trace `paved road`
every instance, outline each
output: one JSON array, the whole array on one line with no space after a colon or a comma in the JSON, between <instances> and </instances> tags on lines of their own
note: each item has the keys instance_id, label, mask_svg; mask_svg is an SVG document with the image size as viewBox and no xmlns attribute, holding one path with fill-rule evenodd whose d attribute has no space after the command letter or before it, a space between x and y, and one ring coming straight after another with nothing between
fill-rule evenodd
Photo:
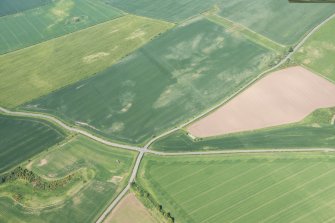
<instances>
[{"instance_id":1,"label":"paved road","mask_svg":"<svg viewBox=\"0 0 335 223\"><path fill-rule=\"evenodd\" d=\"M120 201L128 191L130 189L130 185L135 179L142 159L145 153L149 153L164 156L174 156L197 155L229 154L237 154L281 152L335 152L335 149L324 149L320 148L310 149L279 149L257 150L229 150L219 151L197 152L187 152L173 153L153 151L148 149L152 143L165 136L173 132L181 129L198 119L215 110L242 92L252 84L261 78L266 74L278 68L282 65L305 43L307 39L323 25L333 18L335 17L335 14L332 15L313 29L295 46L292 52L291 52L275 66L263 72L242 89L237 92L219 104L210 108L206 111L190 120L182 124L178 127L172 129L150 140L143 148L134 146L116 143L103 139L83 130L69 126L55 117L49 115L27 112L16 112L0 107L0 112L11 115L29 117L39 118L48 120L71 132L78 133L106 145L139 152L138 156L129 181L127 185L119 195L114 200L98 219L96 223L101 223L106 217ZM335 123L335 115L332 122Z\"/></svg>"},{"instance_id":2,"label":"paved road","mask_svg":"<svg viewBox=\"0 0 335 223\"><path fill-rule=\"evenodd\" d=\"M268 153L281 153L286 152L284 153L291 152L295 152L293 153L302 152L335 152L335 148L308 148L304 149L265 149L245 150L226 150L214 151L186 152L175 152L177 153L162 152L149 150L145 152L161 156L179 156L200 155L205 155L226 154L247 154Z\"/></svg>"}]
</instances>

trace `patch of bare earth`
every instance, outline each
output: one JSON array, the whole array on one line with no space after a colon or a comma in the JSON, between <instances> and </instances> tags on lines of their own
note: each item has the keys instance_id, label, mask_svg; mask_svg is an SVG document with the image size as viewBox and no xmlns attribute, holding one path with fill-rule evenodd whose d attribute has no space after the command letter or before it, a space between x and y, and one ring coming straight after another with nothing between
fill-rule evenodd
<instances>
[{"instance_id":1,"label":"patch of bare earth","mask_svg":"<svg viewBox=\"0 0 335 223\"><path fill-rule=\"evenodd\" d=\"M144 206L136 197L133 193L129 193L131 194L126 195L122 200L116 207L112 212L106 219L103 223L156 223L157 221L155 220Z\"/></svg>"},{"instance_id":2,"label":"patch of bare earth","mask_svg":"<svg viewBox=\"0 0 335 223\"><path fill-rule=\"evenodd\" d=\"M258 129L296 122L300 121L316 109L335 106L335 85L323 78L302 67L297 66L274 72L265 77L256 83L226 104L208 116L194 123L188 127L188 131L194 136L199 137L208 137L238 132Z\"/></svg>"}]
</instances>

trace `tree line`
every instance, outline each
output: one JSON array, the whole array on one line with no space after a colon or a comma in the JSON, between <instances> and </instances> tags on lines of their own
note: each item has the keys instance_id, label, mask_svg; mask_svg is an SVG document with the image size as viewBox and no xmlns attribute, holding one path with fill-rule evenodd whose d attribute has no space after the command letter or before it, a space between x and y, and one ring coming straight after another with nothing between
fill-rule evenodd
<instances>
[{"instance_id":1,"label":"tree line","mask_svg":"<svg viewBox=\"0 0 335 223\"><path fill-rule=\"evenodd\" d=\"M132 182L131 186L132 190L136 193L136 195L140 196L146 205L147 206L152 207L158 210L164 217L168 223L173 223L175 222L175 218L171 215L171 213L164 210L163 206L156 201L150 194L149 192L148 192L138 184L136 182Z\"/></svg>"},{"instance_id":2,"label":"tree line","mask_svg":"<svg viewBox=\"0 0 335 223\"><path fill-rule=\"evenodd\" d=\"M18 167L13 170L1 176L0 177L0 184L3 184L8 182L12 182L19 179L24 180L30 183L34 188L42 190L51 190L49 191L55 190L61 187L63 187L67 184L73 179L75 174L74 173L67 176L61 179L50 181L45 180L33 172L25 168L19 167Z\"/></svg>"}]
</instances>

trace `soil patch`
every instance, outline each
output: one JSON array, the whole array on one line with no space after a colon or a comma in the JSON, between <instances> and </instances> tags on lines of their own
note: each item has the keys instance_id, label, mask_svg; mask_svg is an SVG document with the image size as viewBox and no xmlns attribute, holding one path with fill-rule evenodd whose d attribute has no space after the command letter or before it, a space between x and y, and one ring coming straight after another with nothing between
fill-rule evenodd
<instances>
[{"instance_id":1,"label":"soil patch","mask_svg":"<svg viewBox=\"0 0 335 223\"><path fill-rule=\"evenodd\" d=\"M274 72L265 77L256 83L226 104L208 116L194 123L188 127L188 131L194 136L199 137L208 137L238 132L258 129L296 122L300 121L316 109L335 106L335 85L323 78L302 67L297 66Z\"/></svg>"}]
</instances>

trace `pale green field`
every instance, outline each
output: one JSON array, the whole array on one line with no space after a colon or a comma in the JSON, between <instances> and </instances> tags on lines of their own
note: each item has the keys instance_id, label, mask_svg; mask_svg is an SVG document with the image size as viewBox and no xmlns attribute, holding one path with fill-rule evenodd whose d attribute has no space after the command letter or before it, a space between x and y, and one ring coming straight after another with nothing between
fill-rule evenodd
<instances>
[{"instance_id":1,"label":"pale green field","mask_svg":"<svg viewBox=\"0 0 335 223\"><path fill-rule=\"evenodd\" d=\"M305 44L299 50L295 55L295 59L307 67L320 74L330 79L335 82L335 37L334 39L335 33L335 28L334 30L335 23L335 19L333 19L323 26L307 40Z\"/></svg>"},{"instance_id":2,"label":"pale green field","mask_svg":"<svg viewBox=\"0 0 335 223\"><path fill-rule=\"evenodd\" d=\"M274 154L254 155L250 154L242 155L225 155L186 157L166 157L148 156L144 159L138 179L145 188L150 191L157 201L176 218L176 222L200 223L235 222L296 222L306 223L313 222L333 222L335 218L335 184L334 180L335 174L335 154L310 154L306 153L294 154L282 153Z\"/></svg>"},{"instance_id":3,"label":"pale green field","mask_svg":"<svg viewBox=\"0 0 335 223\"><path fill-rule=\"evenodd\" d=\"M28 48L4 55L0 56L0 106L13 107L75 82L93 75L111 65L137 48L138 48L157 35L171 28L171 24L155 20L139 17L129 15L59 38Z\"/></svg>"},{"instance_id":4,"label":"pale green field","mask_svg":"<svg viewBox=\"0 0 335 223\"><path fill-rule=\"evenodd\" d=\"M71 173L75 173L81 177L81 181L75 181L64 188L54 191L36 191L30 186L21 181L0 187L0 222L88 222L92 222L96 220L106 207L116 196L123 188L128 181L130 172L135 160L136 153L121 150L108 147L82 137L75 137L61 145L54 147L48 152L43 152L32 160L32 162L25 164L26 168L30 169L44 178L52 180L64 177ZM23 194L23 201L24 207L19 203L14 203L11 199L12 193L19 193Z\"/></svg>"}]
</instances>

